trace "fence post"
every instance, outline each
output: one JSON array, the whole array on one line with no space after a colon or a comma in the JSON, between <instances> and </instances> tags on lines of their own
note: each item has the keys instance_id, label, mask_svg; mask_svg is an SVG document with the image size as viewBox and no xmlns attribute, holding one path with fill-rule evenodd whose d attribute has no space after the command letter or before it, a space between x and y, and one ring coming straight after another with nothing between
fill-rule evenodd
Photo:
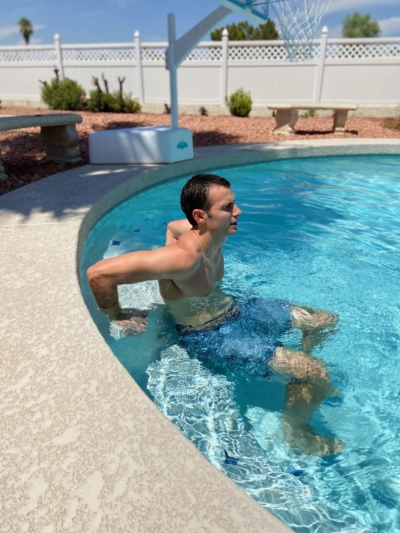
<instances>
[{"instance_id":1,"label":"fence post","mask_svg":"<svg viewBox=\"0 0 400 533\"><path fill-rule=\"evenodd\" d=\"M226 106L227 89L228 69L228 30L224 27L222 34L222 51L221 74L221 79L220 102L220 106Z\"/></svg>"},{"instance_id":2,"label":"fence post","mask_svg":"<svg viewBox=\"0 0 400 533\"><path fill-rule=\"evenodd\" d=\"M317 103L321 101L322 92L324 76L324 72L325 64L327 43L328 33L328 27L324 26L321 33L321 41L319 58L317 66L314 93L314 102Z\"/></svg>"},{"instance_id":3,"label":"fence post","mask_svg":"<svg viewBox=\"0 0 400 533\"><path fill-rule=\"evenodd\" d=\"M134 36L136 55L136 67L137 73L138 95L139 103L144 104L144 93L143 74L142 65L141 50L141 46L140 35L139 31L135 31Z\"/></svg>"},{"instance_id":4,"label":"fence post","mask_svg":"<svg viewBox=\"0 0 400 533\"><path fill-rule=\"evenodd\" d=\"M60 80L64 80L64 70L62 54L61 43L59 34L55 34L54 36L56 59L57 68L59 72L59 76Z\"/></svg>"}]
</instances>

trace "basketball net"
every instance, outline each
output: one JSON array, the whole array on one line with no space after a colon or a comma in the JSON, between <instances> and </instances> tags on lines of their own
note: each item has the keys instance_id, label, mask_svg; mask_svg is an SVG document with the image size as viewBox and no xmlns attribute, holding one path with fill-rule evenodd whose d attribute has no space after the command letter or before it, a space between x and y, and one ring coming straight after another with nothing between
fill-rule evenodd
<instances>
[{"instance_id":1,"label":"basketball net","mask_svg":"<svg viewBox=\"0 0 400 533\"><path fill-rule=\"evenodd\" d=\"M289 60L294 62L306 60L312 58L312 42L315 36L315 33L320 24L322 17L325 13L330 3L330 0L282 0L284 1L272 3L272 8L280 26L281 36L284 41Z\"/></svg>"}]
</instances>

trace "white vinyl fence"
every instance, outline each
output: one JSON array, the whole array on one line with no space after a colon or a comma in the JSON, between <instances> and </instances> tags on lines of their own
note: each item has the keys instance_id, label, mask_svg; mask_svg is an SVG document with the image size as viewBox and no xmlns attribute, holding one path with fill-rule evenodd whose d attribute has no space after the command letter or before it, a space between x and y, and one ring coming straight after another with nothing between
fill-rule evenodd
<instances>
[{"instance_id":1,"label":"white vinyl fence","mask_svg":"<svg viewBox=\"0 0 400 533\"><path fill-rule=\"evenodd\" d=\"M306 102L330 101L356 103L366 106L396 106L400 104L400 39L328 39L327 31L323 31L321 38L313 42L310 60L294 63L288 60L283 41L228 41L226 35L221 42L201 42L189 55L178 70L178 95L180 104L225 105L225 97L241 87L250 92L255 105L265 105L270 102L281 103L300 100ZM139 33L135 32L133 43L105 44L62 45L56 34L54 45L0 47L0 101L38 102L40 98L40 81L48 81L54 77L54 68L58 69L60 75L77 81L88 92L94 88L92 82L94 76L101 80L102 74L108 80L110 90L118 90L118 78L125 78L123 89L145 103L169 103L169 81L168 72L165 68L165 54L167 42L141 43Z\"/></svg>"}]
</instances>

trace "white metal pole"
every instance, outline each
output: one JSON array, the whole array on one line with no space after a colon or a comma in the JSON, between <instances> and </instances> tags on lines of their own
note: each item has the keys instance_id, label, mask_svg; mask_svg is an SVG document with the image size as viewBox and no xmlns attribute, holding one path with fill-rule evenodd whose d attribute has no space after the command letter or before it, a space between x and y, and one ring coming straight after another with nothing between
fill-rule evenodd
<instances>
[{"instance_id":1,"label":"white metal pole","mask_svg":"<svg viewBox=\"0 0 400 533\"><path fill-rule=\"evenodd\" d=\"M141 55L141 46L140 35L139 31L135 31L134 36L136 56L137 83L138 87L138 95L139 101L142 105L144 102L144 90L143 75Z\"/></svg>"},{"instance_id":2,"label":"white metal pole","mask_svg":"<svg viewBox=\"0 0 400 533\"><path fill-rule=\"evenodd\" d=\"M174 44L176 40L175 18L175 14L168 14L168 36L169 42L168 55L169 53L168 61L170 76L170 87L171 121L172 127L178 127L178 106L177 83L177 69L175 64L174 55Z\"/></svg>"},{"instance_id":3,"label":"white metal pole","mask_svg":"<svg viewBox=\"0 0 400 533\"><path fill-rule=\"evenodd\" d=\"M325 25L322 30L321 37L321 41L319 58L317 66L317 70L316 75L314 91L314 102L317 103L321 102L323 84L326 53L328 33L328 29Z\"/></svg>"},{"instance_id":4,"label":"white metal pole","mask_svg":"<svg viewBox=\"0 0 400 533\"><path fill-rule=\"evenodd\" d=\"M222 53L221 76L221 83L220 106L226 106L227 88L228 66L228 30L224 27L222 34Z\"/></svg>"},{"instance_id":5,"label":"white metal pole","mask_svg":"<svg viewBox=\"0 0 400 533\"><path fill-rule=\"evenodd\" d=\"M60 38L59 34L55 34L54 36L55 46L56 56L57 68L59 72L59 74L60 80L64 80L64 70L62 56L62 52Z\"/></svg>"}]
</instances>

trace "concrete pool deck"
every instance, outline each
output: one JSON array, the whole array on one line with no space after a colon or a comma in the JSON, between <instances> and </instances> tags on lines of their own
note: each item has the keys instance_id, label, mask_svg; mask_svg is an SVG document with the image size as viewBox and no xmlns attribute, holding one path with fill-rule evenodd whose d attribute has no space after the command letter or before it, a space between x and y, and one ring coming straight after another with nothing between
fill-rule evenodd
<instances>
[{"instance_id":1,"label":"concrete pool deck","mask_svg":"<svg viewBox=\"0 0 400 533\"><path fill-rule=\"evenodd\" d=\"M89 230L104 213L137 191L161 182L205 170L283 158L347 154L400 154L400 140L335 140L301 141L197 149L193 160L162 166L141 165L85 166L46 178L0 197L1 295L0 335L2 351L0 393L1 412L0 531L9 532L57 533L62 532L155 532L160 533L201 532L230 533L287 532L291 530L266 511L223 474L206 461L197 450L156 408L114 356L98 331L82 298L77 274L82 247Z\"/></svg>"}]
</instances>

